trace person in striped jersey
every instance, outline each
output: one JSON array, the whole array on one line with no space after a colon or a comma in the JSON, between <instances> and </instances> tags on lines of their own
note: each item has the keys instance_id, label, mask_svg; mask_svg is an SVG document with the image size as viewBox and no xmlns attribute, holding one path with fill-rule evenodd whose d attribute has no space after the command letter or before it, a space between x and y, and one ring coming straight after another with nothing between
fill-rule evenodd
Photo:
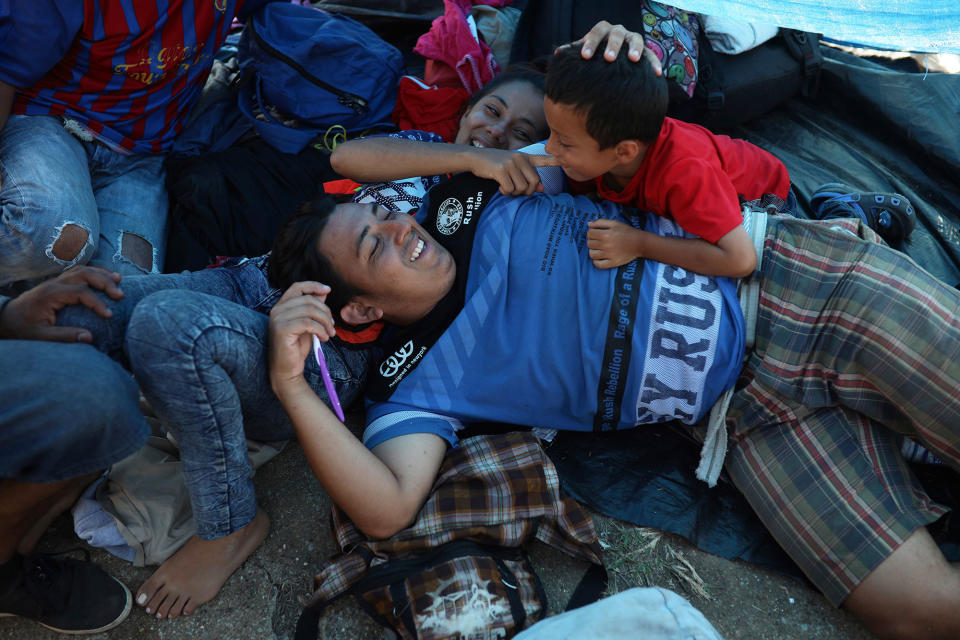
<instances>
[{"instance_id":1,"label":"person in striped jersey","mask_svg":"<svg viewBox=\"0 0 960 640\"><path fill-rule=\"evenodd\" d=\"M12 0L0 6L0 221L0 286L49 277L77 264L91 263L126 275L162 272L167 210L163 160L199 96L218 50L236 17L243 17L268 0L172 0L162 3L127 0Z\"/></svg>"}]
</instances>

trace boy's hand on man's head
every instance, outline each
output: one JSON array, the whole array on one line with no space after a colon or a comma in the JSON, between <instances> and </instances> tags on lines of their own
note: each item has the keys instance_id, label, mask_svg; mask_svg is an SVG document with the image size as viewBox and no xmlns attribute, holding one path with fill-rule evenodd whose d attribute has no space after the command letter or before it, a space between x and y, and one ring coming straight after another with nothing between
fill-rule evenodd
<instances>
[{"instance_id":1,"label":"boy's hand on man's head","mask_svg":"<svg viewBox=\"0 0 960 640\"><path fill-rule=\"evenodd\" d=\"M530 195L543 189L536 167L555 166L559 165L559 160L553 156L522 153L522 152L493 149L474 149L471 161L471 172L480 177L496 180L500 186L500 191L506 195Z\"/></svg>"},{"instance_id":2,"label":"boy's hand on man's head","mask_svg":"<svg viewBox=\"0 0 960 640\"><path fill-rule=\"evenodd\" d=\"M614 61L625 43L628 47L628 59L636 63L641 59L641 55L646 57L652 68L657 76L662 75L662 66L660 61L652 50L646 47L643 34L630 31L622 25L613 25L607 21L601 20L589 30L583 38L567 45L562 45L559 49L572 46L581 48L581 54L584 59L592 58L598 45L603 39L607 37L607 45L603 54L604 60Z\"/></svg>"},{"instance_id":3,"label":"boy's hand on man's head","mask_svg":"<svg viewBox=\"0 0 960 640\"><path fill-rule=\"evenodd\" d=\"M638 246L638 240L644 232L624 223L608 219L602 218L588 222L587 245L590 257L595 267L602 269L618 267L642 256Z\"/></svg>"}]
</instances>

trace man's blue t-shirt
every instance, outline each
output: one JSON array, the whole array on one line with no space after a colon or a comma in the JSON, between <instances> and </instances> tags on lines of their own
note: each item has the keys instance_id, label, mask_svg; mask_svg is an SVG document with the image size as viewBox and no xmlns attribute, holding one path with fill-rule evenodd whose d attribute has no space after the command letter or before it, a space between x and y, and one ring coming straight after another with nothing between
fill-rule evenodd
<instances>
[{"instance_id":1,"label":"man's blue t-shirt","mask_svg":"<svg viewBox=\"0 0 960 640\"><path fill-rule=\"evenodd\" d=\"M495 195L476 223L464 307L427 353L405 353L402 346L390 361L391 366L417 365L395 387L388 401L369 404L364 442L369 448L400 434L433 432L455 444L455 431L471 421L493 421L566 430L621 429L675 418L690 424L702 418L722 392L734 384L744 356L744 325L733 279L704 276L651 261L635 261L618 269L602 270L593 266L586 245L587 222L598 217L617 219L662 235L687 236L676 224L659 216L640 214L630 222L617 205L563 194L520 198ZM416 215L422 222L427 204ZM435 238L443 232L426 227Z\"/></svg>"}]
</instances>

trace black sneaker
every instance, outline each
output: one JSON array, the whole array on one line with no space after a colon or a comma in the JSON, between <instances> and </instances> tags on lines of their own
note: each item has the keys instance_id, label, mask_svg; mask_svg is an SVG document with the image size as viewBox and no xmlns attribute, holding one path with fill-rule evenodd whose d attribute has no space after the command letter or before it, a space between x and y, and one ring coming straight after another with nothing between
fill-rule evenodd
<instances>
[{"instance_id":1,"label":"black sneaker","mask_svg":"<svg viewBox=\"0 0 960 640\"><path fill-rule=\"evenodd\" d=\"M122 622L131 611L132 597L126 586L89 561L89 553L81 548L86 557L85 561L54 557L62 554L31 554L24 557L18 555L0 567L0 617L18 616L33 620L54 631L72 634L91 634L109 630Z\"/></svg>"}]
</instances>

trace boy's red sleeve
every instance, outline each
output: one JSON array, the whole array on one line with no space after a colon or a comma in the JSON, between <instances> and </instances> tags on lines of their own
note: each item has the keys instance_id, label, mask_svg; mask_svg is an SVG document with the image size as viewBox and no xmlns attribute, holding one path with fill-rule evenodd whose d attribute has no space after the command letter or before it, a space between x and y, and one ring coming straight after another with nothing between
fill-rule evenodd
<instances>
[{"instance_id":1,"label":"boy's red sleeve","mask_svg":"<svg viewBox=\"0 0 960 640\"><path fill-rule=\"evenodd\" d=\"M743 222L737 192L729 178L715 166L696 158L677 161L665 175L661 184L662 202L666 211L683 229L713 244Z\"/></svg>"}]
</instances>

